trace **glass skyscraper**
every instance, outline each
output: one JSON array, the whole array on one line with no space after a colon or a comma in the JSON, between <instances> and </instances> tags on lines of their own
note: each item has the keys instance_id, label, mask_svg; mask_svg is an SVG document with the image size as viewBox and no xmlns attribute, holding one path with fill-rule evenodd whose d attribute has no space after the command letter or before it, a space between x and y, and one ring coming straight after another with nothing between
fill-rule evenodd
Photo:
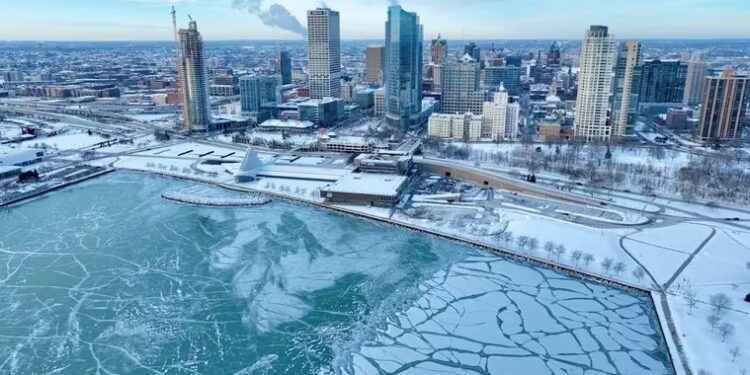
<instances>
[{"instance_id":1,"label":"glass skyscraper","mask_svg":"<svg viewBox=\"0 0 750 375\"><path fill-rule=\"evenodd\" d=\"M420 125L422 77L423 31L417 13L404 11L400 6L396 5L388 7L388 18L386 24L386 42L385 46L386 56L385 81L386 122L390 125L405 131Z\"/></svg>"}]
</instances>

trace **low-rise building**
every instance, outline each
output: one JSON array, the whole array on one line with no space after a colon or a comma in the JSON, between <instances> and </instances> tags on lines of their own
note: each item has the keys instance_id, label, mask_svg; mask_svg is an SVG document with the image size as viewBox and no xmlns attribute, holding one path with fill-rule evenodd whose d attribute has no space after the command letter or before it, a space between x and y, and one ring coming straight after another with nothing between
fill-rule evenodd
<instances>
[{"instance_id":1,"label":"low-rise building","mask_svg":"<svg viewBox=\"0 0 750 375\"><path fill-rule=\"evenodd\" d=\"M470 113L460 114L441 114L437 113L430 116L428 122L428 136L436 138L448 138L460 140L476 141L481 138L482 126L482 116Z\"/></svg>"},{"instance_id":2,"label":"low-rise building","mask_svg":"<svg viewBox=\"0 0 750 375\"><path fill-rule=\"evenodd\" d=\"M361 154L354 159L354 165L360 172L367 173L377 173L384 174L405 175L411 171L413 164L413 157L405 155L395 156L397 155L371 154Z\"/></svg>"},{"instance_id":3,"label":"low-rise building","mask_svg":"<svg viewBox=\"0 0 750 375\"><path fill-rule=\"evenodd\" d=\"M385 174L351 173L342 177L336 182L325 187L320 190L321 197L330 203L347 204L387 207L393 207L399 200L403 192L407 185L408 178L405 176Z\"/></svg>"},{"instance_id":4,"label":"low-rise building","mask_svg":"<svg viewBox=\"0 0 750 375\"><path fill-rule=\"evenodd\" d=\"M258 130L265 131L282 131L294 133L303 133L310 132L314 129L314 125L311 121L306 121L288 120L284 121L276 119L270 119L272 120L267 120L262 123L258 125Z\"/></svg>"}]
</instances>

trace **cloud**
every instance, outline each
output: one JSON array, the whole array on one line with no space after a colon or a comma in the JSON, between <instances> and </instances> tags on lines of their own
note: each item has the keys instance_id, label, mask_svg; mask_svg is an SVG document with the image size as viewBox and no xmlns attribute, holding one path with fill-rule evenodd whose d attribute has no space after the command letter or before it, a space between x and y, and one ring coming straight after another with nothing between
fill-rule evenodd
<instances>
[{"instance_id":1,"label":"cloud","mask_svg":"<svg viewBox=\"0 0 750 375\"><path fill-rule=\"evenodd\" d=\"M303 37L307 36L307 30L291 12L283 6L279 4L273 4L266 10L261 10L262 0L232 0L232 8L246 11L251 14L255 15L266 25L293 32Z\"/></svg>"}]
</instances>

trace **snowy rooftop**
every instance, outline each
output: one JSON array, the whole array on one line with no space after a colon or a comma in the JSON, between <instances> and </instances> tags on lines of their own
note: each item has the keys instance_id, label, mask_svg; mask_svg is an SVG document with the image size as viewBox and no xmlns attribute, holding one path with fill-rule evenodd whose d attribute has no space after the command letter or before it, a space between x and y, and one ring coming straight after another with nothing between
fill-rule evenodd
<instances>
[{"instance_id":1,"label":"snowy rooftop","mask_svg":"<svg viewBox=\"0 0 750 375\"><path fill-rule=\"evenodd\" d=\"M266 127L278 127L276 128L282 127L300 129L308 129L312 128L314 124L309 121L304 121L290 120L284 121L276 119L271 119L265 121L259 125L261 128Z\"/></svg>"},{"instance_id":2,"label":"snowy rooftop","mask_svg":"<svg viewBox=\"0 0 750 375\"><path fill-rule=\"evenodd\" d=\"M381 196L397 196L401 188L407 179L405 176L381 174L353 173L344 176L335 183L323 189L324 191Z\"/></svg>"}]
</instances>

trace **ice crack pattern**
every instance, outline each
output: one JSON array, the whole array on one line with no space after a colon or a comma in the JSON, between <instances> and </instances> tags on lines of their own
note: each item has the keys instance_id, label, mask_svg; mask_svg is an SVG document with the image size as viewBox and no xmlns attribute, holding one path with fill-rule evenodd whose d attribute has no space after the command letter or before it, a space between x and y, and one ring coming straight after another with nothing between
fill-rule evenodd
<instances>
[{"instance_id":1,"label":"ice crack pattern","mask_svg":"<svg viewBox=\"0 0 750 375\"><path fill-rule=\"evenodd\" d=\"M116 173L14 208L0 210L0 374L359 374L382 373L417 374L671 374L650 313L650 305L644 297L485 254L454 243L326 211L278 202L253 208L204 208L162 200L159 195L166 190L186 190L236 199L233 193L140 174Z\"/></svg>"}]
</instances>

